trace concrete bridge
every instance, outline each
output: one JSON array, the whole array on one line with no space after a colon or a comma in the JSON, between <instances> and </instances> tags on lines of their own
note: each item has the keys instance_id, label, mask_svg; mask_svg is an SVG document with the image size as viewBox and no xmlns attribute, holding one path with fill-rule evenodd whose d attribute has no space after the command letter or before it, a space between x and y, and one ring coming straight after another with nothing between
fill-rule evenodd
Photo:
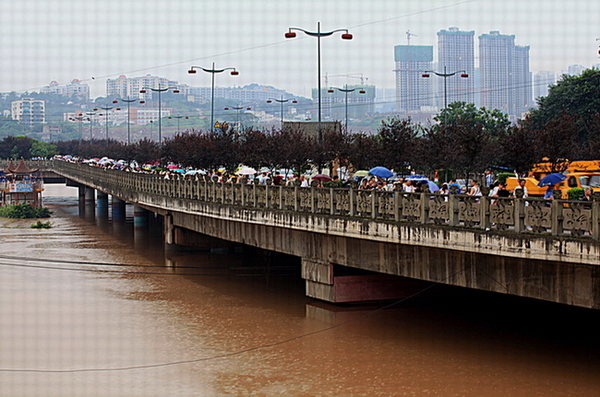
<instances>
[{"instance_id":1,"label":"concrete bridge","mask_svg":"<svg viewBox=\"0 0 600 397\"><path fill-rule=\"evenodd\" d=\"M113 219L127 203L134 204L135 222L142 222L149 210L164 217L165 243L208 247L219 239L301 257L307 296L331 302L348 302L396 298L410 294L431 282L497 292L591 308L600 308L600 202L585 203L556 200L551 205L539 199L473 197L424 193L403 193L322 188L309 188L220 183L191 179L166 180L154 175L132 173L60 161L48 162L47 168L80 187L80 199L102 206L108 206L108 195L112 196Z\"/></svg>"}]
</instances>

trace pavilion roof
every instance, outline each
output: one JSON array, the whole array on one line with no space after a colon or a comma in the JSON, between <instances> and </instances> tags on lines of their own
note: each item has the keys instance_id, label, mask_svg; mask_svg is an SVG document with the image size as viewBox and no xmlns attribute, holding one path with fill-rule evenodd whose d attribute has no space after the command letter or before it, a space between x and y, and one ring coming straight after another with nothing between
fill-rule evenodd
<instances>
[{"instance_id":1,"label":"pavilion roof","mask_svg":"<svg viewBox=\"0 0 600 397\"><path fill-rule=\"evenodd\" d=\"M38 171L38 169L30 169L25 163L23 159L20 159L17 166L16 165L15 167L11 160L11 163L10 161L8 168L7 166L7 171L14 174L19 174L23 175L27 174L31 174Z\"/></svg>"}]
</instances>

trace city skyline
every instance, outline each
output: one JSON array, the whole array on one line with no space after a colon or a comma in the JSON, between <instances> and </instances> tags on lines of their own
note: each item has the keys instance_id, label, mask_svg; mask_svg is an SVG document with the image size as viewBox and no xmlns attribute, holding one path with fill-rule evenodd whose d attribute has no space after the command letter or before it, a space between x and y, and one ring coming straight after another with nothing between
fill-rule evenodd
<instances>
[{"instance_id":1,"label":"city skyline","mask_svg":"<svg viewBox=\"0 0 600 397\"><path fill-rule=\"evenodd\" d=\"M353 76L361 74L378 88L393 88L395 84L394 46L407 44L406 31L412 32L411 45L437 45L436 32L454 27L480 35L493 31L516 36L516 44L531 46L531 73L548 70L560 75L571 65L579 64L588 67L598 63L598 38L600 33L593 18L600 13L600 3L587 0L567 4L553 0L522 2L508 0L502 3L485 0L401 2L328 1L308 0L300 3L284 1L243 2L227 0L195 3L184 0L167 2L155 0L122 2L105 0L92 3L58 0L12 2L0 1L2 41L0 63L0 91L38 91L52 80L64 85L76 78L90 85L92 98L105 94L106 80L123 74L132 77L148 74L159 75L196 87L210 85L210 74L186 75L190 65L236 67L241 74L233 78L225 73L216 77L216 86L242 86L254 83L273 86L299 96L310 97L312 89L317 86L317 44L314 38L299 33L295 39L286 40L283 35L292 26L314 31L320 21L323 32L346 27L353 36L353 40L341 40L338 33L322 39L321 73L328 76L329 85L340 86L359 82Z\"/></svg>"}]
</instances>

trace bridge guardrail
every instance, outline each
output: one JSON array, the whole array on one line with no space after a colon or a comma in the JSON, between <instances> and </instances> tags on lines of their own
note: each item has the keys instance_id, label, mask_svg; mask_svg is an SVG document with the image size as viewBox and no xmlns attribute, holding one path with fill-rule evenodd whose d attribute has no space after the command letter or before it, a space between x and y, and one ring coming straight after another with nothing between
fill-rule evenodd
<instances>
[{"instance_id":1,"label":"bridge guardrail","mask_svg":"<svg viewBox=\"0 0 600 397\"><path fill-rule=\"evenodd\" d=\"M265 185L220 183L209 181L182 179L164 179L159 175L128 172L62 161L47 161L44 166L68 178L92 181L99 185L110 185L154 195L252 208L303 212L337 216L346 216L386 221L402 222L503 231L530 234L541 234L598 239L600 234L600 201L584 202L565 200L547 200L535 198L521 198L475 197L464 195L443 195L431 193L411 193L335 188L294 187Z\"/></svg>"}]
</instances>

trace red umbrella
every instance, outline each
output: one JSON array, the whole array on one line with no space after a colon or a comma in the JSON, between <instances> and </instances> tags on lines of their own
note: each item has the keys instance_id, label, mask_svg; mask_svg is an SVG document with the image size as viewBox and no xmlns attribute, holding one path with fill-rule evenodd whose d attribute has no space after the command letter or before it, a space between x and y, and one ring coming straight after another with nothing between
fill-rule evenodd
<instances>
[{"instance_id":1,"label":"red umbrella","mask_svg":"<svg viewBox=\"0 0 600 397\"><path fill-rule=\"evenodd\" d=\"M324 174L318 174L311 178L314 180L315 180L323 182L328 182L332 180L333 179L329 176Z\"/></svg>"}]
</instances>

